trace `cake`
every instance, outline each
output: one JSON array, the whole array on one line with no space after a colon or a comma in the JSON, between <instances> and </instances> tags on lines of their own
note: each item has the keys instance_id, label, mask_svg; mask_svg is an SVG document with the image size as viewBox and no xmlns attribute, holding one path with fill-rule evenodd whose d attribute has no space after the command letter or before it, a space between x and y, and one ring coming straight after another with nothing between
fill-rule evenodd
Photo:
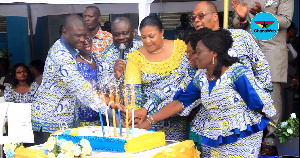
<instances>
[{"instance_id":1,"label":"cake","mask_svg":"<svg viewBox=\"0 0 300 158\"><path fill-rule=\"evenodd\" d=\"M64 139L68 141L72 141L74 144L80 142L80 140L85 139L89 141L93 151L110 152L124 152L135 153L166 145L165 144L165 135L163 132L159 132L142 129L134 129L133 136L132 138L132 129L129 130L129 138L127 135L126 128L122 128L122 136L120 136L120 130L121 129L117 128L116 133L117 137L114 137L114 127L108 127L110 128L105 127L104 132L104 138L102 130L100 126L85 126L87 127L82 127L70 129L63 131L57 131L50 136L55 137L59 139Z\"/></svg>"}]
</instances>

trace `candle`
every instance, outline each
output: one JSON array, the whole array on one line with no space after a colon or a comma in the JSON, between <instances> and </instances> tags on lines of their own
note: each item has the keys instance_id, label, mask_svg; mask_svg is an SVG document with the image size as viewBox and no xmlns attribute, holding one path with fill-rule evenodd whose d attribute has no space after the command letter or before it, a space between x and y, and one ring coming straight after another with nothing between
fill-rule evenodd
<instances>
[{"instance_id":1,"label":"candle","mask_svg":"<svg viewBox=\"0 0 300 158\"><path fill-rule=\"evenodd\" d=\"M112 109L116 108L115 107L114 100L114 94L113 96L112 92L110 92L109 97L109 102Z\"/></svg>"},{"instance_id":2,"label":"candle","mask_svg":"<svg viewBox=\"0 0 300 158\"><path fill-rule=\"evenodd\" d=\"M119 125L120 131L120 135L122 138L122 126L121 119L122 121L120 109L118 109Z\"/></svg>"},{"instance_id":3,"label":"candle","mask_svg":"<svg viewBox=\"0 0 300 158\"><path fill-rule=\"evenodd\" d=\"M105 134L103 123L103 120L100 108L99 111L99 113L100 121L102 129L103 136L104 138Z\"/></svg>"},{"instance_id":4,"label":"candle","mask_svg":"<svg viewBox=\"0 0 300 158\"><path fill-rule=\"evenodd\" d=\"M132 108L132 139L134 136L133 137L134 126L134 108Z\"/></svg>"},{"instance_id":5,"label":"candle","mask_svg":"<svg viewBox=\"0 0 300 158\"><path fill-rule=\"evenodd\" d=\"M126 109L126 133L128 135L126 135L128 139L129 135L129 131L128 118L128 109Z\"/></svg>"},{"instance_id":6,"label":"candle","mask_svg":"<svg viewBox=\"0 0 300 158\"><path fill-rule=\"evenodd\" d=\"M135 94L134 85L131 85L131 91L132 89L131 98L131 104L134 105L135 105Z\"/></svg>"},{"instance_id":7,"label":"candle","mask_svg":"<svg viewBox=\"0 0 300 158\"><path fill-rule=\"evenodd\" d=\"M115 101L116 106L119 108L120 101L119 92L120 91L116 90Z\"/></svg>"},{"instance_id":8,"label":"candle","mask_svg":"<svg viewBox=\"0 0 300 158\"><path fill-rule=\"evenodd\" d=\"M100 96L102 100L106 105L107 103L107 102L104 95L102 93Z\"/></svg>"},{"instance_id":9,"label":"candle","mask_svg":"<svg viewBox=\"0 0 300 158\"><path fill-rule=\"evenodd\" d=\"M125 107L128 107L128 94L127 89L125 89L124 94L124 99Z\"/></svg>"},{"instance_id":10,"label":"candle","mask_svg":"<svg viewBox=\"0 0 300 158\"><path fill-rule=\"evenodd\" d=\"M115 109L112 109L113 119L114 133L114 137L118 137L116 135L116 122Z\"/></svg>"},{"instance_id":11,"label":"candle","mask_svg":"<svg viewBox=\"0 0 300 158\"><path fill-rule=\"evenodd\" d=\"M109 137L109 123L108 112L109 108L107 108L106 111L105 116L106 114L106 118L107 128L107 133Z\"/></svg>"}]
</instances>

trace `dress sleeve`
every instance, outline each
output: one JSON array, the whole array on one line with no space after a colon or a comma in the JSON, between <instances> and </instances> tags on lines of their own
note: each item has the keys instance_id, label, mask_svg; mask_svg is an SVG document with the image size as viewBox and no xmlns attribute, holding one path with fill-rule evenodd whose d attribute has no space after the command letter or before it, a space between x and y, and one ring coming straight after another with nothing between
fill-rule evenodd
<instances>
[{"instance_id":1,"label":"dress sleeve","mask_svg":"<svg viewBox=\"0 0 300 158\"><path fill-rule=\"evenodd\" d=\"M196 77L197 78L196 76L189 84L187 88L184 90L179 90L175 95L173 98L173 100L177 100L183 104L185 108L189 106L197 100L200 99L200 91L199 87L196 86L197 79L196 81Z\"/></svg>"},{"instance_id":2,"label":"dress sleeve","mask_svg":"<svg viewBox=\"0 0 300 158\"><path fill-rule=\"evenodd\" d=\"M79 99L82 104L82 105L86 105L91 107L93 110L98 111L99 108L103 112L105 111L107 106L104 103L101 99L97 94L96 91L93 91L92 86L87 80L85 80L78 70L77 64L75 59L74 59L70 53L66 52L63 50L57 49L59 50L54 50L50 52L50 57L53 61L58 66L59 72L58 72L61 79L62 80L57 82L62 82L66 87L69 92L70 93L74 95Z\"/></svg>"},{"instance_id":3,"label":"dress sleeve","mask_svg":"<svg viewBox=\"0 0 300 158\"><path fill-rule=\"evenodd\" d=\"M11 84L10 84L6 86L4 92L5 103L6 102L14 102L14 98L13 93L14 93L14 89Z\"/></svg>"},{"instance_id":4,"label":"dress sleeve","mask_svg":"<svg viewBox=\"0 0 300 158\"><path fill-rule=\"evenodd\" d=\"M232 74L233 74L232 78L234 87L236 90L240 95L245 102L248 107L253 110L262 110L268 117L272 117L276 114L276 110L274 106L273 105L273 101L270 94L264 91L262 87L259 82L257 82L251 70L246 68L245 66L239 66L234 69Z\"/></svg>"},{"instance_id":5,"label":"dress sleeve","mask_svg":"<svg viewBox=\"0 0 300 158\"><path fill-rule=\"evenodd\" d=\"M129 54L128 57L125 70L125 77L124 82L130 90L130 88L132 84L135 90L135 105L142 107L144 104L144 95L142 87L141 75L141 71L139 63L139 59L140 57L138 51L134 51L134 52ZM131 98L131 94L129 91L128 95L129 97L127 98Z\"/></svg>"}]
</instances>

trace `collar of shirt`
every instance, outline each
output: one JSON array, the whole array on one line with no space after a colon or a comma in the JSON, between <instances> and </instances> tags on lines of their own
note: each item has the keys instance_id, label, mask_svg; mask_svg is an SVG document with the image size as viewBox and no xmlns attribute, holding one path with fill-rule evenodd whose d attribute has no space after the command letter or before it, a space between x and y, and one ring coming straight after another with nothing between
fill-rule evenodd
<instances>
[{"instance_id":1,"label":"collar of shirt","mask_svg":"<svg viewBox=\"0 0 300 158\"><path fill-rule=\"evenodd\" d=\"M100 36L104 33L103 32L100 26L99 25L99 29L94 37L95 38L102 39L102 36Z\"/></svg>"},{"instance_id":2,"label":"collar of shirt","mask_svg":"<svg viewBox=\"0 0 300 158\"><path fill-rule=\"evenodd\" d=\"M60 39L61 42L66 48L73 57L76 58L77 52L78 51L67 43L67 42L63 37L62 35Z\"/></svg>"}]
</instances>

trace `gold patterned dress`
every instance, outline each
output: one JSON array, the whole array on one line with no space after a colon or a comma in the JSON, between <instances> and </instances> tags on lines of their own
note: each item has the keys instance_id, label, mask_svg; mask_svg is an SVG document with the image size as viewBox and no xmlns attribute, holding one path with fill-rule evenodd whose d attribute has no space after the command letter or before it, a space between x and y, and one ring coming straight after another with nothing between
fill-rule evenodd
<instances>
[{"instance_id":1,"label":"gold patterned dress","mask_svg":"<svg viewBox=\"0 0 300 158\"><path fill-rule=\"evenodd\" d=\"M183 41L179 40L175 40L174 43L173 53L169 59L159 62L149 62L141 52L137 50L129 54L128 61L126 66L125 77L125 84L130 85L134 85L135 89L135 105L139 108L143 107L147 109L149 115L153 115L160 110L166 105L172 101L174 95L178 90L183 89L188 85L192 78L189 74L189 70L190 68L188 59L186 57L186 45ZM176 140L180 141L184 140L188 138L189 129L189 125L187 121L187 117L178 116L174 116L159 122L153 123L150 129L158 131L164 131L166 135L166 140Z\"/></svg>"}]
</instances>

